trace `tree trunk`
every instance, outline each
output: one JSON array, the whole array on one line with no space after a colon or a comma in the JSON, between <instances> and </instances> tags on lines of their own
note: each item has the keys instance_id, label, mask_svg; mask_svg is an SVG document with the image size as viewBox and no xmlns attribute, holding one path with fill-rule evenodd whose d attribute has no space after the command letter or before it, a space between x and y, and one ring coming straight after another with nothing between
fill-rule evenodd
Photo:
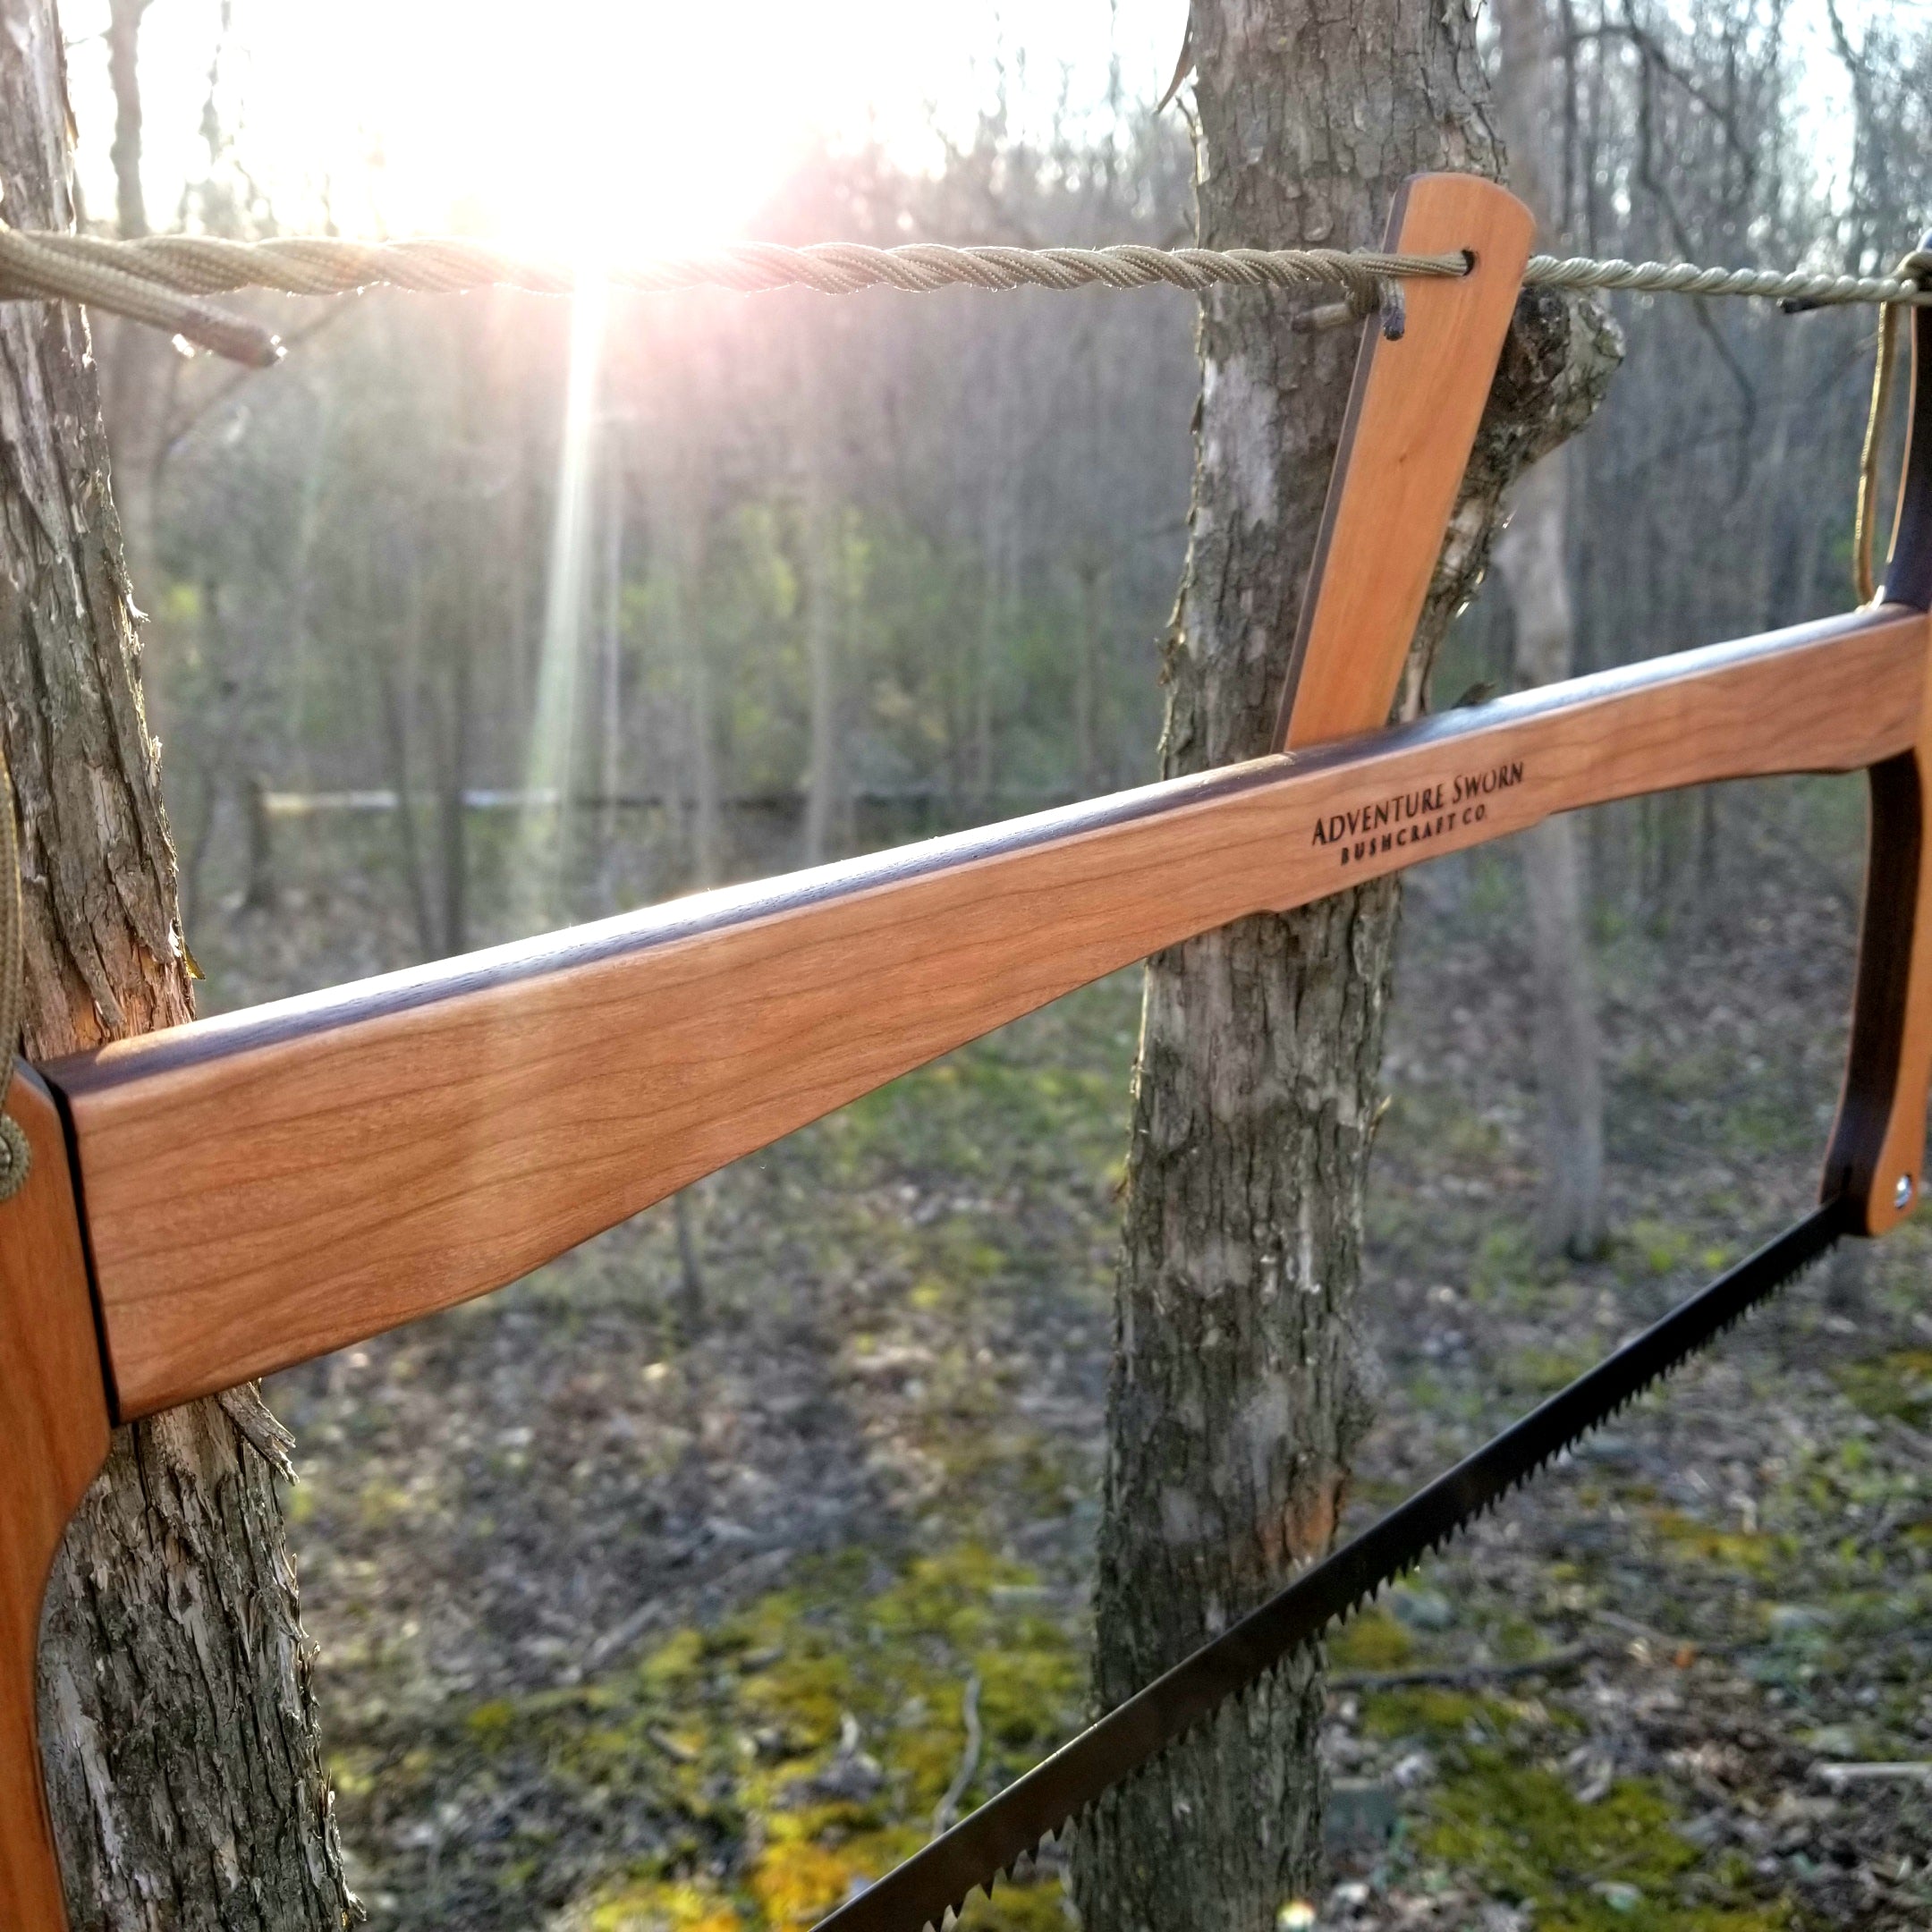
<instances>
[{"instance_id":1,"label":"tree trunk","mask_svg":"<svg viewBox=\"0 0 1932 1932\"><path fill-rule=\"evenodd\" d=\"M341 1928L351 1916L317 1735L309 1644L301 1628L275 1477L287 1440L252 1390L191 1405L117 1432L107 1467L76 1517L49 1588L42 1631L40 1710L50 1794L75 1932L303 1932ZM191 1009L156 749L144 724L131 600L107 478L107 452L82 318L70 307L5 302L0 315L0 698L22 831L28 975L27 1051L42 1057L186 1019ZM0 171L8 219L22 226L68 227L73 221L62 42L51 0L0 0Z\"/></svg>"},{"instance_id":2,"label":"tree trunk","mask_svg":"<svg viewBox=\"0 0 1932 1932\"><path fill-rule=\"evenodd\" d=\"M1543 1121L1538 1242L1548 1251L1585 1258L1600 1249L1604 1237L1602 1188L1604 1132L1600 1038L1588 931L1587 854L1576 820L1559 816L1530 830L1521 842L1534 969L1534 1055ZM1574 670L1575 625L1568 577L1568 453L1558 449L1528 473L1517 493L1510 531L1497 547L1496 561L1515 606L1517 679L1526 686L1563 680ZM1544 246L1552 245L1562 226L1551 186L1555 63L1543 0L1498 0L1497 103L1509 148L1512 182L1538 216Z\"/></svg>"},{"instance_id":3,"label":"tree trunk","mask_svg":"<svg viewBox=\"0 0 1932 1932\"><path fill-rule=\"evenodd\" d=\"M623 724L623 608L626 480L615 422L604 427L603 556L601 667L601 722L599 856L606 911L617 911L618 801L621 788Z\"/></svg>"},{"instance_id":4,"label":"tree trunk","mask_svg":"<svg viewBox=\"0 0 1932 1932\"><path fill-rule=\"evenodd\" d=\"M1073 753L1076 795L1089 796L1101 788L1097 742L1103 563L1090 549L1082 555L1077 565L1078 604L1073 696Z\"/></svg>"},{"instance_id":5,"label":"tree trunk","mask_svg":"<svg viewBox=\"0 0 1932 1932\"><path fill-rule=\"evenodd\" d=\"M412 578L408 588L409 610L401 631L400 665L385 647L384 626L373 623L368 652L373 678L382 707L385 745L392 785L396 797L395 828L404 882L415 923L419 957L425 961L439 956L438 935L416 813L413 755L415 704L426 592L419 580Z\"/></svg>"},{"instance_id":6,"label":"tree trunk","mask_svg":"<svg viewBox=\"0 0 1932 1932\"><path fill-rule=\"evenodd\" d=\"M469 870L466 800L472 729L473 690L472 656L477 645L478 622L477 599L466 589L459 597L460 613L450 641L451 659L448 674L449 710L445 736L437 813L442 907L441 942L444 955L450 958L468 949Z\"/></svg>"},{"instance_id":7,"label":"tree trunk","mask_svg":"<svg viewBox=\"0 0 1932 1932\"><path fill-rule=\"evenodd\" d=\"M1563 815L1533 827L1521 840L1534 973L1534 1055L1543 1124L1538 1242L1548 1251L1584 1258L1600 1250L1605 1234L1602 1195L1604 1135L1600 1036L1588 932L1586 854L1578 821ZM1559 449L1534 467L1518 488L1511 529L1496 550L1496 562L1515 607L1517 677L1527 686L1570 676L1574 655L1574 623L1567 575L1567 453Z\"/></svg>"},{"instance_id":8,"label":"tree trunk","mask_svg":"<svg viewBox=\"0 0 1932 1932\"><path fill-rule=\"evenodd\" d=\"M250 912L270 912L277 910L280 901L275 863L272 820L268 808L267 780L259 771L250 771L243 785L246 818L247 871L242 907Z\"/></svg>"},{"instance_id":9,"label":"tree trunk","mask_svg":"<svg viewBox=\"0 0 1932 1932\"><path fill-rule=\"evenodd\" d=\"M1135 1083L1097 1592L1096 1699L1111 1707L1249 1609L1331 1544L1368 1405L1354 1324L1365 1181L1400 889L1388 879L1284 916L1245 919L1150 961ZM1470 14L1417 0L1371 0L1338 11L1296 0L1196 0L1199 233L1204 245L1377 245L1396 187L1411 171L1453 167L1498 174L1501 155L1483 112ZM1357 352L1352 330L1297 335L1281 299L1228 289L1204 298L1190 555L1165 656L1165 775L1189 773L1267 752ZM1075 1891L1087 1932L1262 1932L1316 1877L1319 1850L1319 1670L1311 1654L1291 1661L1094 1809L1075 1839ZM1486 564L1504 491L1523 465L1588 419L1615 354L1597 310L1533 296L1523 301L1422 622L1405 704L1419 707L1429 656Z\"/></svg>"},{"instance_id":10,"label":"tree trunk","mask_svg":"<svg viewBox=\"0 0 1932 1932\"><path fill-rule=\"evenodd\" d=\"M674 628L674 648L682 662L686 679L691 756L693 886L706 890L719 884L723 870L723 818L716 756L715 704L708 653L697 617L698 581L704 537L696 530L678 530L670 605Z\"/></svg>"}]
</instances>

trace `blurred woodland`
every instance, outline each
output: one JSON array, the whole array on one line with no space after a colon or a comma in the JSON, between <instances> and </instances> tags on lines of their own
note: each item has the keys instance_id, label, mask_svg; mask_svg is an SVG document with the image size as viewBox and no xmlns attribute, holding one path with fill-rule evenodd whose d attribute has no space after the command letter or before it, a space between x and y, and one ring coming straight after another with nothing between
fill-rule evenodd
<instances>
[{"instance_id":1,"label":"blurred woodland","mask_svg":"<svg viewBox=\"0 0 1932 1932\"><path fill-rule=\"evenodd\" d=\"M437 956L504 934L1141 781L1153 771L1157 648L1182 557L1195 375L1182 295L619 297L572 395L572 319L564 305L505 293L442 301L385 294L276 316L293 352L267 377L172 357L114 324L101 331L120 501L152 631L148 668L194 944L223 895L266 896L354 859L402 913L384 958ZM1765 303L1620 301L1630 351L1607 408L1579 450L1571 536L1581 670L1798 620L1844 604L1853 470L1869 375L1870 312L1784 317ZM1932 52L1908 16L1843 43L1858 121L1850 172L1801 140L1805 73L1785 44L1780 5L1563 11L1559 251L1878 272L1912 244L1932 203ZM1182 242L1191 234L1190 152L1182 114L1122 102L1112 131L1083 145L1009 140L996 110L936 174L908 174L880 152L818 155L755 225L773 240ZM1724 872L1724 806L1712 796L1603 815L1597 885L1606 915L1654 917L1706 895ZM275 217L232 167L211 117L208 177L186 189L179 216L219 233L271 233ZM1465 628L1469 680L1508 681L1508 624L1482 602ZM538 904L514 880L520 858L539 877Z\"/></svg>"},{"instance_id":2,"label":"blurred woodland","mask_svg":"<svg viewBox=\"0 0 1932 1932\"><path fill-rule=\"evenodd\" d=\"M291 345L279 369L246 374L97 322L110 436L204 1013L1148 780L1156 769L1159 651L1187 547L1194 305L1177 292L613 298L605 315L514 294L251 305ZM726 1932L807 1926L850 1885L1063 1737L1080 1715L1134 987L1108 981L699 1186L498 1298L281 1378L269 1395L301 1439L293 1513L348 1854L377 1926ZM1919 1236L1829 1278L1602 1443L1343 1641L1324 1753L1335 1784L1325 1926L1726 1932L1927 1923L1932 1784L1841 1791L1818 1767L1843 1758L1932 1759L1932 1334ZM1856 784L1820 779L1664 796L1588 816L1588 935L1604 994L1609 1241L1574 1264L1539 1256L1524 889L1508 848L1422 868L1411 888L1366 1267L1385 1380L1354 1521L1562 1378L1806 1199L1840 1050L1861 847ZM1556 0L1551 252L1885 273L1932 221L1932 20L1904 0L1802 44L1784 0ZM1617 296L1627 354L1600 414L1572 448L1566 539L1580 672L1844 609L1875 312ZM1099 132L1021 140L997 101L930 173L861 148L814 155L751 226L770 240L1182 243L1193 233L1187 93L1165 112L1118 96ZM119 201L95 225L276 232L210 100L205 173L165 211L141 199L136 0L116 0L118 125ZM1433 701L1519 681L1511 606L1493 585L1456 626ZM1013 1929L1066 1922L1053 1867L969 1920ZM1852 108L1820 132L1819 63Z\"/></svg>"}]
</instances>

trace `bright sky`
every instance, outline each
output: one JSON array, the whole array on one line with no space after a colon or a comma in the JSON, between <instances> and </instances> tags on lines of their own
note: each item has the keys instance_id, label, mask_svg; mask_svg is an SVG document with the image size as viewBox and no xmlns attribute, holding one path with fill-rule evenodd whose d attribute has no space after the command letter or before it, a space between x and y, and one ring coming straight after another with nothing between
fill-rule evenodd
<instances>
[{"instance_id":1,"label":"bright sky","mask_svg":"<svg viewBox=\"0 0 1932 1932\"><path fill-rule=\"evenodd\" d=\"M1076 119L1103 112L1114 56L1129 101L1157 96L1178 53L1188 0L745 0L707 7L659 0L225 0L232 25L223 40L223 0L153 0L142 30L148 200L155 225L171 226L182 184L206 166L198 128L219 47L218 109L242 164L270 195L284 227L312 226L327 212L344 233L470 230L527 246L574 246L572 232L605 231L620 255L699 243L738 234L815 138L848 147L875 137L915 163L934 154L933 124L964 135L1004 75L1015 122L1039 133L1063 100ZM108 0L64 0L89 208L106 215L114 203L106 152L114 122L101 38ZM1843 77L1826 37L1826 0L1792 0L1787 25L1811 72L1806 123L1827 179L1842 167L1846 120ZM1881 7L1923 21L1932 0L1843 0L1852 35Z\"/></svg>"},{"instance_id":2,"label":"bright sky","mask_svg":"<svg viewBox=\"0 0 1932 1932\"><path fill-rule=\"evenodd\" d=\"M559 187L574 184L583 223L610 225L620 252L699 242L737 232L818 133L848 145L875 134L905 155L929 152L932 121L963 133L996 92L1002 61L1022 118L1042 127L1062 92L1077 114L1102 107L1115 47L1128 98L1158 93L1179 50L1187 0L1021 0L1004 12L990 1L745 0L710 8L659 0L549 0L541 7L500 0L233 0L217 98L243 163L270 193L284 226L313 223L326 206L344 233L479 228L523 244L557 234ZM220 31L221 0L154 0L141 31L148 199L154 225L170 225L182 183L206 165L198 129ZM106 154L113 117L102 40L107 0L67 0L64 6L89 208L106 216L114 205Z\"/></svg>"}]
</instances>

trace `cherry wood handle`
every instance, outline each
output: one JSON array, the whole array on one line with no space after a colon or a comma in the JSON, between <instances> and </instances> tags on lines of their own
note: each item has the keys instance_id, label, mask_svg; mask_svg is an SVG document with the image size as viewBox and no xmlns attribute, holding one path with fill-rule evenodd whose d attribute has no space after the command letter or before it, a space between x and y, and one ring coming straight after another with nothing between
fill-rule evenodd
<instances>
[{"instance_id":1,"label":"cherry wood handle","mask_svg":"<svg viewBox=\"0 0 1932 1932\"><path fill-rule=\"evenodd\" d=\"M1461 278L1404 283L1405 327L1394 341L1371 322L1363 340L1282 702L1276 742L1281 750L1302 749L1380 726L1387 721L1510 325L1534 233L1531 212L1506 191L1478 175L1441 174L1412 176L1401 190L1387 225L1387 250L1430 255L1465 250L1474 259L1470 274Z\"/></svg>"},{"instance_id":2,"label":"cherry wood handle","mask_svg":"<svg viewBox=\"0 0 1932 1932\"><path fill-rule=\"evenodd\" d=\"M47 1070L66 1101L97 1269L97 1333L62 1122L48 1089L23 1068L9 1107L30 1137L35 1165L22 1193L0 1206L0 1409L8 1461L0 1490L0 1899L16 1932L65 1932L34 1726L38 1603L66 1521L107 1453L110 1401L130 1417L330 1350L500 1284L677 1187L1002 1021L1182 936L1522 828L1553 811L1687 784L1807 768L1924 773L1928 619L1894 606L1545 689L1400 729L1089 804L123 1043ZM1878 823L1878 849L1925 893L1922 782ZM1860 1026L1909 1002L1868 998L1861 979ZM1866 1052L1897 1071L1896 1035Z\"/></svg>"},{"instance_id":3,"label":"cherry wood handle","mask_svg":"<svg viewBox=\"0 0 1932 1932\"><path fill-rule=\"evenodd\" d=\"M1846 1197L1860 1233L1880 1236L1917 1208L1923 1192L1928 1088L1932 1088L1932 692L1911 748L1871 770L1868 853L1852 1030L1843 1091L1826 1158L1822 1194ZM1884 592L1887 605L1924 610L1932 605L1932 311L1919 307L1913 317L1911 411L1903 478Z\"/></svg>"},{"instance_id":4,"label":"cherry wood handle","mask_svg":"<svg viewBox=\"0 0 1932 1932\"><path fill-rule=\"evenodd\" d=\"M1572 807L1716 779L1805 769L1858 770L1916 743L1925 699L1927 623L1919 613L1880 609L1585 678L1307 753L1284 755L765 884L714 893L533 941L110 1046L45 1070L69 1107L119 1413L132 1417L293 1363L498 1286L689 1182L946 1051L1148 953L1250 912L1304 903L1357 880L1503 835Z\"/></svg>"},{"instance_id":5,"label":"cherry wood handle","mask_svg":"<svg viewBox=\"0 0 1932 1932\"><path fill-rule=\"evenodd\" d=\"M61 1882L42 1778L36 1721L36 1665L40 1607L47 1577L69 1520L107 1455L109 1428L99 1351L62 1121L46 1085L24 1066L16 1072L5 1109L27 1136L32 1163L21 1191L0 1204L0 1921L12 1932L66 1932Z\"/></svg>"}]
</instances>

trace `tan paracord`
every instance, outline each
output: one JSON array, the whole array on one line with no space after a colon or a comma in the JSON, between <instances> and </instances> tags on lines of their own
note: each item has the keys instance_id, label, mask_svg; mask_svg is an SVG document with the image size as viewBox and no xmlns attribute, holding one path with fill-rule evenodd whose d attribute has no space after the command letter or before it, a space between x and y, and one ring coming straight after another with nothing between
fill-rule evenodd
<instances>
[{"instance_id":1,"label":"tan paracord","mask_svg":"<svg viewBox=\"0 0 1932 1932\"><path fill-rule=\"evenodd\" d=\"M13 792L4 750L0 750L0 1108L11 1092L23 1017L23 919L20 847ZM30 1149L25 1133L11 1115L0 1112L0 1202L12 1198L23 1186L30 1166Z\"/></svg>"},{"instance_id":2,"label":"tan paracord","mask_svg":"<svg viewBox=\"0 0 1932 1932\"><path fill-rule=\"evenodd\" d=\"M1897 330L1902 304L1888 304L1882 309L1870 403L1861 454L1855 512L1853 554L1855 586L1860 605L1873 604L1878 594L1875 568L1877 503L1882 439L1894 394ZM1932 279L1932 250L1919 250L1907 256L1900 264L1895 277L1919 290L1921 305L1932 295L1924 285Z\"/></svg>"},{"instance_id":3,"label":"tan paracord","mask_svg":"<svg viewBox=\"0 0 1932 1932\"><path fill-rule=\"evenodd\" d=\"M253 242L179 234L126 239L13 229L0 222L0 300L71 300L160 327L242 363L268 367L283 352L273 332L209 305L204 296L250 287L303 296L337 295L382 284L439 294L503 285L555 296L574 292L576 272L459 238L361 242L334 237L282 237ZM877 286L919 293L955 285L996 291L1168 285L1196 293L1213 286L1341 290L1346 302L1308 318L1315 326L1384 309L1394 334L1400 308L1391 291L1404 280L1452 278L1470 272L1467 254L1413 255L1315 249L1010 248L826 243L798 247L748 242L605 271L609 286L652 292L710 287L750 294L795 286L838 295ZM1932 254L1915 252L1889 277L1705 267L1691 264L1533 256L1523 271L1524 286L1777 300L1793 309L1859 303L1882 306L1878 355L1858 492L1853 572L1861 602L1875 595L1872 548L1879 438L1890 398L1898 310L1932 303ZM12 946L19 947L16 855Z\"/></svg>"},{"instance_id":4,"label":"tan paracord","mask_svg":"<svg viewBox=\"0 0 1932 1932\"><path fill-rule=\"evenodd\" d=\"M202 297L247 287L318 297L386 284L423 292L456 292L500 284L555 296L575 289L575 272L462 239L432 238L370 244L331 237L286 237L244 242L202 235L163 235L125 240L0 226L0 299L68 299L163 327L235 360L262 367L280 353L272 332L210 306ZM988 289L1173 286L1196 293L1212 285L1340 290L1358 315L1380 305L1390 283L1464 275L1468 258L1317 249L1022 248L744 243L608 270L612 287L657 292L709 287L750 293L797 286L838 295L876 286L923 293L954 285ZM1535 256L1525 269L1526 286L1771 299L1801 306L1932 302L1914 283L1888 278Z\"/></svg>"}]
</instances>

